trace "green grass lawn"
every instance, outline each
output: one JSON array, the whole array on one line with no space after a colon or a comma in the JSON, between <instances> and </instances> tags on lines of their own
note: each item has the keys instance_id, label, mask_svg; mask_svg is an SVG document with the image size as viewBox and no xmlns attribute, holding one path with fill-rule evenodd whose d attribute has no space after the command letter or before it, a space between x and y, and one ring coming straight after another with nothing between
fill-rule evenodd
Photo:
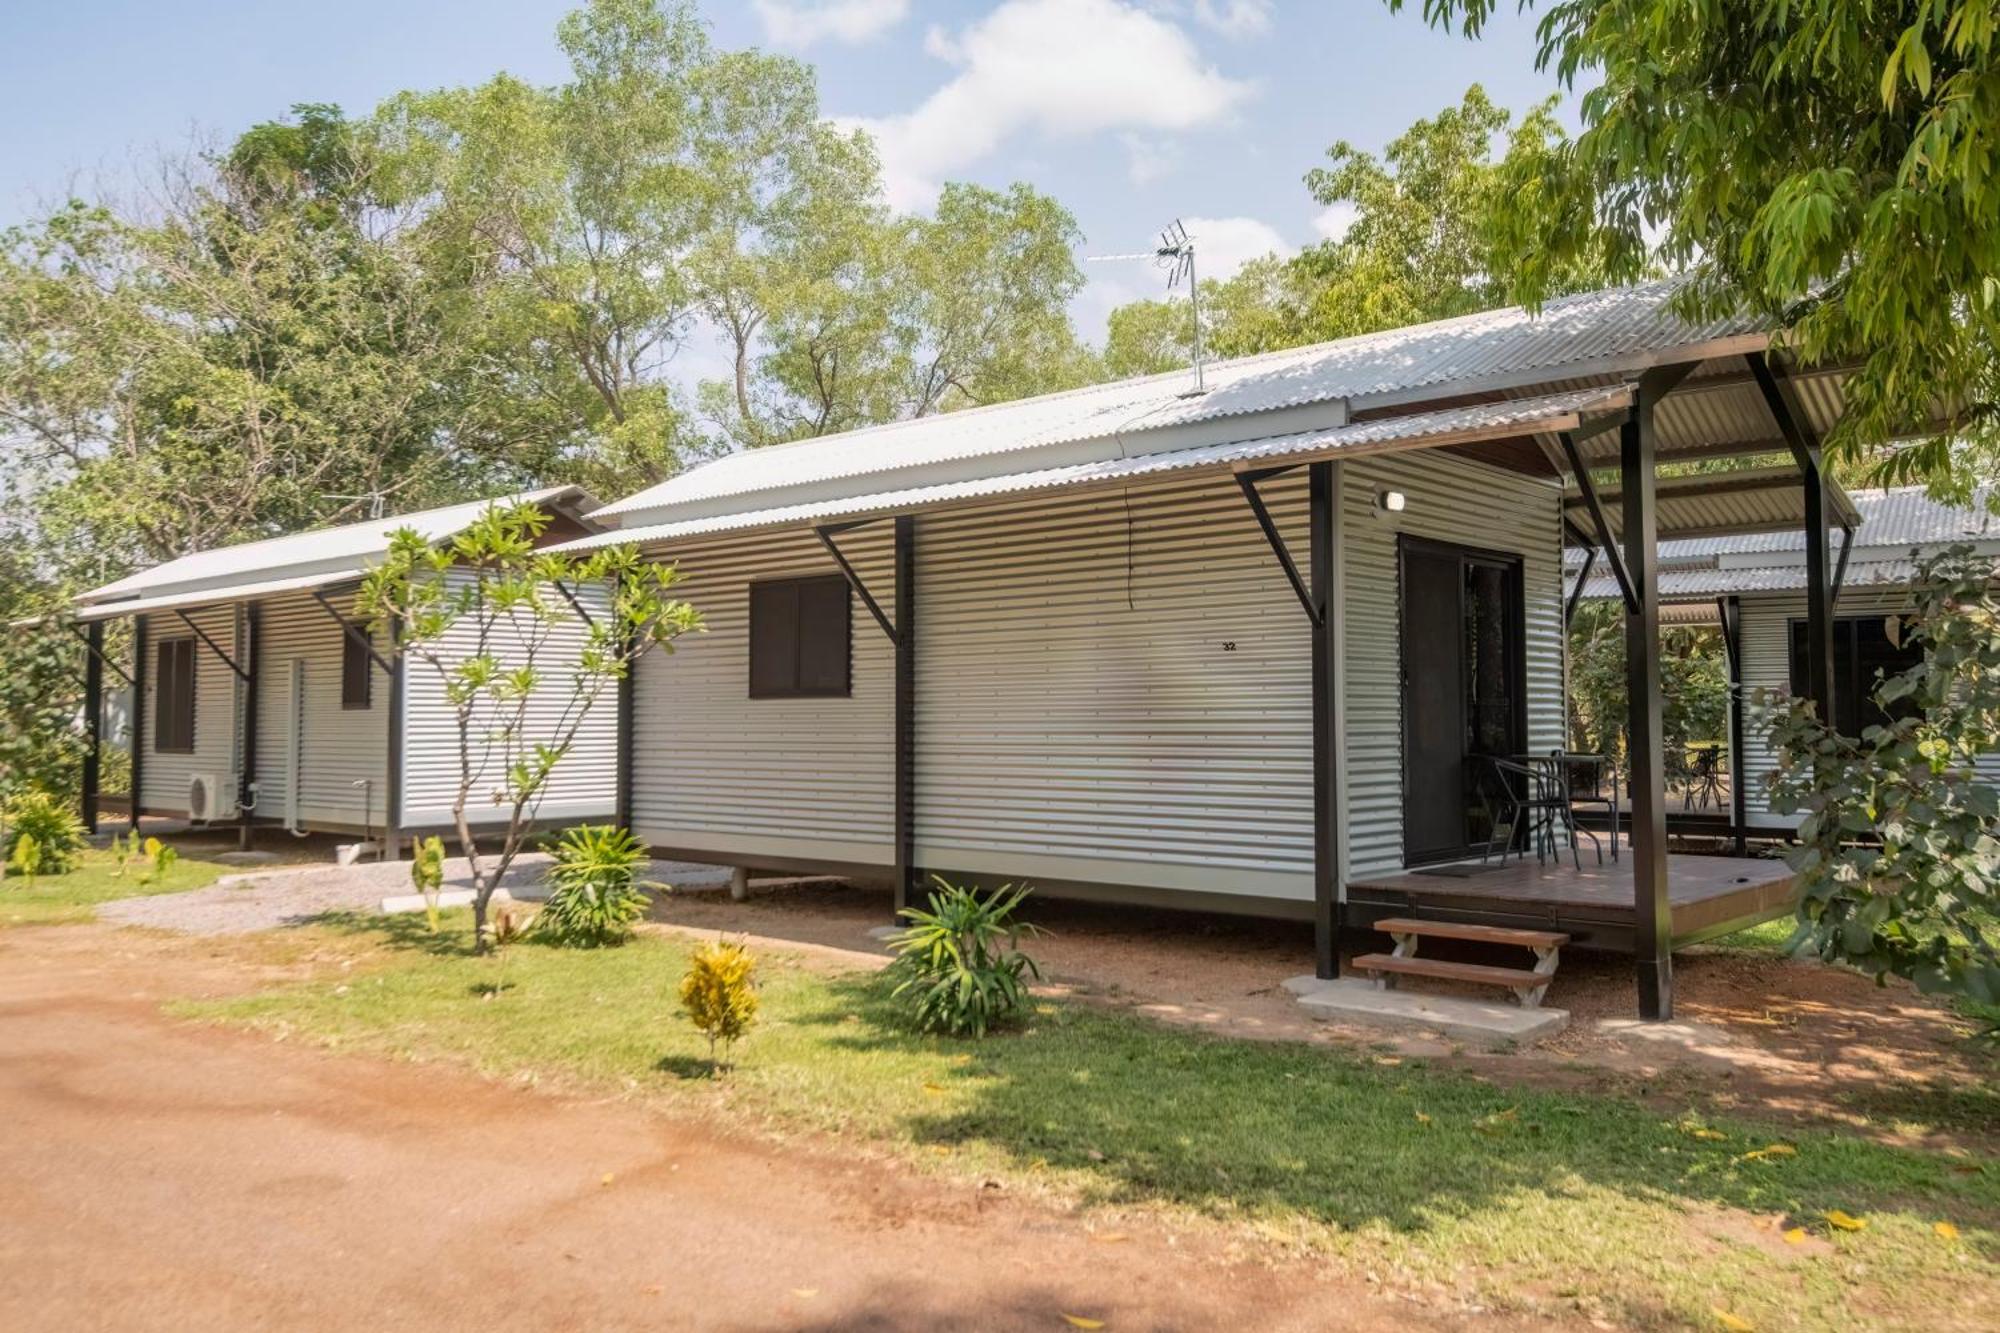
<instances>
[{"instance_id":1,"label":"green grass lawn","mask_svg":"<svg viewBox=\"0 0 2000 1333\"><path fill-rule=\"evenodd\" d=\"M117 899L190 890L209 885L230 869L227 865L183 858L164 874L142 885L139 878L150 871L150 865L141 861L126 865L121 875L113 856L104 850L86 850L77 868L66 874L37 876L29 888L29 881L14 874L0 881L0 927L87 922L95 918L95 904Z\"/></svg>"},{"instance_id":2,"label":"green grass lawn","mask_svg":"<svg viewBox=\"0 0 2000 1333\"><path fill-rule=\"evenodd\" d=\"M675 1015L674 987L687 958L681 941L651 935L623 949L583 953L519 944L501 962L467 956L462 912L448 936L426 936L419 918L331 927L390 945L342 980L181 1007L184 1012L412 1058L460 1060L491 1074L617 1088L777 1131L818 1130L869 1140L927 1168L1042 1187L1091 1205L1139 1207L1210 1219L1364 1263L1392 1285L1440 1284L1498 1304L1654 1323L1715 1325L1719 1308L1764 1327L1972 1326L2000 1299L2000 1165L1823 1132L1785 1134L1749 1122L1674 1120L1623 1098L1501 1089L1462 1072L1364 1052L1220 1039L1079 1003L1038 1003L1025 1028L978 1043L912 1036L900 1027L876 975L822 973L774 956L764 961L762 1021L725 1079L709 1079L702 1039ZM1849 1232L1825 1220L1835 1210L1866 1222Z\"/></svg>"}]
</instances>

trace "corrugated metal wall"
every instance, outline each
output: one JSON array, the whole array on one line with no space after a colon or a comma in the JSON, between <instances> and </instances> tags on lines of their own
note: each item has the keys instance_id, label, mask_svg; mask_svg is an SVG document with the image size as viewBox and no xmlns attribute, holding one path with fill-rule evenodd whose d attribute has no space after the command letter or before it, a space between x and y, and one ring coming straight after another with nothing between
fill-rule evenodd
<instances>
[{"instance_id":1,"label":"corrugated metal wall","mask_svg":"<svg viewBox=\"0 0 2000 1333\"><path fill-rule=\"evenodd\" d=\"M258 702L257 817L283 821L286 812L295 720L299 721L300 818L359 827L365 822L379 828L385 821L388 796L387 758L391 687L388 675L374 666L369 709L344 709L341 702L342 629L309 594L267 600L262 607ZM305 698L295 719L292 696L293 662L304 661ZM343 613L352 614L350 596L328 597ZM365 800L359 780L370 783Z\"/></svg>"},{"instance_id":2,"label":"corrugated metal wall","mask_svg":"<svg viewBox=\"0 0 2000 1333\"><path fill-rule=\"evenodd\" d=\"M935 869L1305 900L1312 896L1309 625L1231 478L1215 476L926 514L917 520L917 859ZM808 533L762 534L673 550L688 578L682 590L708 617L709 632L641 665L636 691L635 825L649 843L748 859L759 855L880 865L891 861L893 650L856 600L852 700L748 700L747 585L755 577L832 572L834 566ZM1563 712L1559 492L1553 485L1446 454L1408 453L1343 464L1348 574L1348 759L1353 873L1402 866L1401 718L1397 533L1524 556L1530 748L1560 747ZM885 603L892 589L892 530L886 522L844 535L843 545ZM1307 553L1304 473L1267 481L1263 492L1299 559ZM1373 498L1386 487L1409 496L1402 515L1378 514Z\"/></svg>"},{"instance_id":3,"label":"corrugated metal wall","mask_svg":"<svg viewBox=\"0 0 2000 1333\"><path fill-rule=\"evenodd\" d=\"M887 866L893 859L893 649L858 597L852 603L852 696L847 698L748 699L748 583L757 578L838 573L837 567L811 533L755 534L670 551L687 576L678 591L705 615L706 633L683 637L673 655L655 652L642 659L635 679L633 765L635 830L652 845L712 852L720 858L777 858ZM893 525L883 522L841 535L841 546L893 621Z\"/></svg>"},{"instance_id":4,"label":"corrugated metal wall","mask_svg":"<svg viewBox=\"0 0 2000 1333\"><path fill-rule=\"evenodd\" d=\"M1551 483L1435 451L1415 451L1345 462L1342 494L1348 568L1346 576L1349 874L1357 875L1397 870L1403 863L1399 533L1523 557L1527 730L1530 751L1549 751L1564 746L1564 671L1559 490ZM1406 510L1394 515L1378 511L1375 497L1384 490L1398 490L1407 496Z\"/></svg>"},{"instance_id":5,"label":"corrugated metal wall","mask_svg":"<svg viewBox=\"0 0 2000 1333\"><path fill-rule=\"evenodd\" d=\"M1743 687L1749 703L1745 716L1746 819L1753 825L1795 828L1801 816L1772 813L1766 783L1777 765L1764 728L1759 725L1755 697L1760 688L1770 695L1789 694L1789 623L1807 615L1807 600L1803 591L1742 596ZM1837 616L1886 615L1909 608L1908 590L1898 587L1847 588L1839 598ZM1982 758L1976 766L1985 781L2000 784L2000 754Z\"/></svg>"},{"instance_id":6,"label":"corrugated metal wall","mask_svg":"<svg viewBox=\"0 0 2000 1333\"><path fill-rule=\"evenodd\" d=\"M458 723L444 696L445 684L437 666L412 653L406 660L402 826L413 828L449 825L461 777ZM544 821L610 820L616 812L617 687L608 683L581 722L572 751L556 766L535 814ZM551 741L566 725L575 698L573 667L588 634L583 622L563 603L555 608L562 616L535 654L542 681L530 702L526 720L531 738ZM493 803L491 794L501 775L504 751L482 745L480 740L501 721L489 711L475 720L471 733L473 770L480 774L467 808L474 823L505 821L509 811ZM456 625L441 646L441 663L446 670L476 650L477 626L470 617ZM513 668L525 663L524 633L505 620L495 625L492 649L502 662ZM587 608L602 608L608 600L603 589L581 589L577 595Z\"/></svg>"},{"instance_id":7,"label":"corrugated metal wall","mask_svg":"<svg viewBox=\"0 0 2000 1333\"><path fill-rule=\"evenodd\" d=\"M186 622L170 611L150 616L143 727L142 804L146 810L183 814L189 809L189 779L196 773L221 775L225 793L234 793L238 760L239 677L191 632ZM159 708L159 645L175 639L194 639L195 688L194 753L159 753L154 746ZM213 640L241 662L235 607L223 606L190 611L188 616Z\"/></svg>"},{"instance_id":8,"label":"corrugated metal wall","mask_svg":"<svg viewBox=\"0 0 2000 1333\"><path fill-rule=\"evenodd\" d=\"M951 870L1310 899L1312 858L1309 624L1232 480L1213 477L924 516L917 523L917 856L919 864ZM1266 483L1263 493L1295 552L1306 552L1305 480L1301 472Z\"/></svg>"}]
</instances>

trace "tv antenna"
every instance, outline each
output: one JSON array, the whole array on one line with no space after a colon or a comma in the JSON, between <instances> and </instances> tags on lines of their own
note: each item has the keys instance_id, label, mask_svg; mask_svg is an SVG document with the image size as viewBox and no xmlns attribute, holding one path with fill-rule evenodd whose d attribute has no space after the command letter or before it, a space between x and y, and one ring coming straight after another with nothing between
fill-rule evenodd
<instances>
[{"instance_id":1,"label":"tv antenna","mask_svg":"<svg viewBox=\"0 0 2000 1333\"><path fill-rule=\"evenodd\" d=\"M1188 233L1181 220L1176 219L1160 233L1158 245L1152 251L1088 257L1086 262L1101 262L1151 260L1167 273L1167 286L1170 294L1177 285L1185 282L1191 303L1194 386L1188 397L1205 393L1203 366L1203 347L1198 285L1195 266L1195 238Z\"/></svg>"},{"instance_id":2,"label":"tv antenna","mask_svg":"<svg viewBox=\"0 0 2000 1333\"><path fill-rule=\"evenodd\" d=\"M324 498L335 500L356 502L369 501L369 520L379 520L384 517L386 508L386 496L378 490L363 494L336 494L328 493Z\"/></svg>"}]
</instances>

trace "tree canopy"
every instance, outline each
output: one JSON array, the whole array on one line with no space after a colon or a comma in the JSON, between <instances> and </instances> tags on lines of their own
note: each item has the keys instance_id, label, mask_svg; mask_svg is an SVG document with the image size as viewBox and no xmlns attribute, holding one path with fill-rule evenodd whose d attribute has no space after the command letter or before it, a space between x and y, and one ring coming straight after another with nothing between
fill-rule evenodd
<instances>
[{"instance_id":1,"label":"tree canopy","mask_svg":"<svg viewBox=\"0 0 2000 1333\"><path fill-rule=\"evenodd\" d=\"M1509 282L1490 257L1484 222L1499 207L1506 184L1495 144L1554 145L1564 142L1551 101L1534 108L1518 122L1475 84L1458 104L1416 123L1388 144L1379 158L1342 139L1327 149L1327 163L1306 173L1304 184L1317 205L1349 215L1345 230L1285 260L1273 255L1253 261L1229 279L1201 283L1204 347L1222 357L1276 350L1464 314L1508 303ZM1185 301L1141 301L1114 310L1104 356L1113 374L1151 373L1186 365L1192 350L1191 306ZM1606 269L1604 254L1584 245L1550 274L1556 291L1601 286Z\"/></svg>"},{"instance_id":2,"label":"tree canopy","mask_svg":"<svg viewBox=\"0 0 2000 1333\"><path fill-rule=\"evenodd\" d=\"M1789 323L1788 350L1806 362L1854 364L1844 416L1829 443L1860 455L1919 429L1934 404L1958 413L1964 431L1880 456L1886 478L1922 480L1962 498L2000 459L1995 348L2000 322L2000 68L1995 55L2000 19L1989 0L1794 0L1786 4L1704 0L1522 0L1539 11L1540 63L1581 93L1582 130L1575 138L1516 136L1503 170L1505 206L1487 215L1495 265L1515 297L1533 303L1550 296L1579 256L1603 256L1612 280L1634 277L1653 256L1698 276L1686 295L1691 310L1742 304ZM1496 10L1496 0L1422 0L1426 20L1477 37Z\"/></svg>"}]
</instances>

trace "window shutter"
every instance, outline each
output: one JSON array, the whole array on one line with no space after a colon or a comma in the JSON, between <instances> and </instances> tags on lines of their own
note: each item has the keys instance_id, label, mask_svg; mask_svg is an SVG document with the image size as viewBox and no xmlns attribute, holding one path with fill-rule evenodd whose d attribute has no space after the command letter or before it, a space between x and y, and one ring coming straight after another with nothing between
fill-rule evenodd
<instances>
[{"instance_id":1,"label":"window shutter","mask_svg":"<svg viewBox=\"0 0 2000 1333\"><path fill-rule=\"evenodd\" d=\"M799 613L799 663L797 687L801 693L843 695L850 693L850 590L843 577L801 583Z\"/></svg>"},{"instance_id":2,"label":"window shutter","mask_svg":"<svg viewBox=\"0 0 2000 1333\"><path fill-rule=\"evenodd\" d=\"M794 693L797 688L798 625L798 582L788 580L753 583L750 592L750 693L752 697L780 697Z\"/></svg>"},{"instance_id":3,"label":"window shutter","mask_svg":"<svg viewBox=\"0 0 2000 1333\"><path fill-rule=\"evenodd\" d=\"M157 663L157 686L154 747L158 753L190 753L194 747L195 678L192 639L174 639L160 642Z\"/></svg>"},{"instance_id":4,"label":"window shutter","mask_svg":"<svg viewBox=\"0 0 2000 1333\"><path fill-rule=\"evenodd\" d=\"M368 709L371 705L372 693L372 658L367 645L354 634L342 630L343 653L342 662L342 708L347 709Z\"/></svg>"}]
</instances>

